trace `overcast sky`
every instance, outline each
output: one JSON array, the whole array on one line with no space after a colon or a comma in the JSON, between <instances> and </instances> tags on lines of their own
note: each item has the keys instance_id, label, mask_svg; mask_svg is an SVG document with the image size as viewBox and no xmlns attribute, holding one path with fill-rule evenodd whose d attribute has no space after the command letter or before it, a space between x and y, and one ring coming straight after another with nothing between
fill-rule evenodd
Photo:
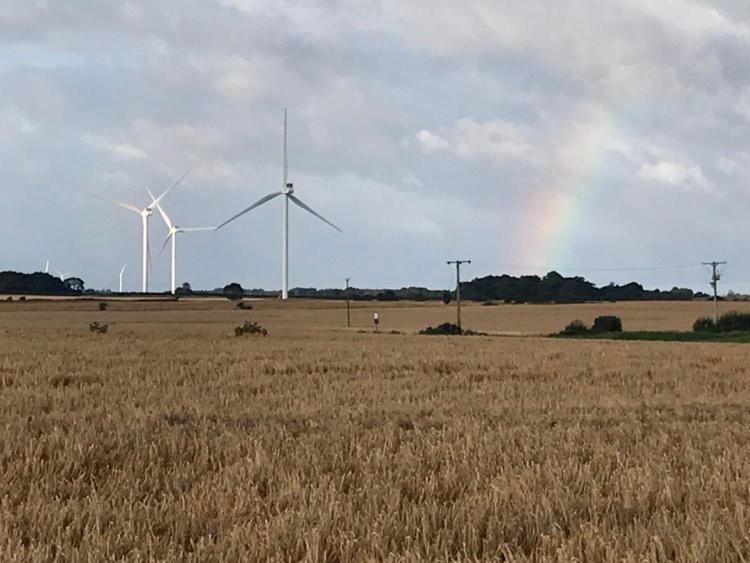
<instances>
[{"instance_id":1,"label":"overcast sky","mask_svg":"<svg viewBox=\"0 0 750 563\"><path fill-rule=\"evenodd\" d=\"M705 260L728 260L723 288L750 291L750 147L750 3L745 0L523 0L342 0L320 1L211 0L94 2L77 0L3 0L0 4L0 269L41 270L48 258L53 269L82 276L90 287L115 288L118 269L127 263L126 288L137 289L140 277L140 217L86 195L86 191L141 206L149 203L144 187L162 191L189 169L190 177L166 198L163 206L181 226L213 226L281 185L283 107L288 107L290 176L299 198L345 230L344 236L296 207L291 216L291 286L340 287L347 276L359 287L422 285L441 288L454 283L446 259L469 258L465 277L504 273L579 273L599 283L639 280L649 287L707 287L708 270L696 265ZM281 201L275 200L218 232L187 234L179 240L178 281L209 289L236 280L246 287L280 287ZM168 257L154 263L152 290L168 289ZM156 256L167 231L155 214L151 242Z\"/></svg>"}]
</instances>

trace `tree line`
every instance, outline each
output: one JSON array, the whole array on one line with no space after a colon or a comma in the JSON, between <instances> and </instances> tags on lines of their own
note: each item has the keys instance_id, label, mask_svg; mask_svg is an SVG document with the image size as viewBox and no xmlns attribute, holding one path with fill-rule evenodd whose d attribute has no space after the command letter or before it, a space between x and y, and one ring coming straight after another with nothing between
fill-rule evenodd
<instances>
[{"instance_id":1,"label":"tree line","mask_svg":"<svg viewBox=\"0 0 750 563\"><path fill-rule=\"evenodd\" d=\"M612 283L599 287L580 276L565 277L556 272L551 272L543 276L525 275L516 277L507 275L481 277L461 284L462 298L470 301L514 303L578 303L592 301L646 301L707 299L707 294L677 287L667 291L646 289L640 284L633 282L622 285ZM290 297L335 300L350 299L360 301L423 301L442 300L447 303L455 298L455 290L439 290L411 286L398 289L331 288L327 289L305 288L294 288L290 290ZM13 294L61 295L70 294L112 294L109 290L95 291L86 289L82 278L73 277L63 280L45 273L25 273L6 271L0 273L0 293ZM259 289L243 289L237 282L209 291L195 291L186 282L178 291L178 296L195 295L223 295L230 298L278 296L278 292Z\"/></svg>"}]
</instances>

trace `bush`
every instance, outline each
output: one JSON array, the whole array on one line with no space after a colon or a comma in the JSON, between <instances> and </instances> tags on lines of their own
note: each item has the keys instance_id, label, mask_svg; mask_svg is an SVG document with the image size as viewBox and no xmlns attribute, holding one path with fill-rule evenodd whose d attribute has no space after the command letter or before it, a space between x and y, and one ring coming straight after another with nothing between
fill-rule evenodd
<instances>
[{"instance_id":1,"label":"bush","mask_svg":"<svg viewBox=\"0 0 750 563\"><path fill-rule=\"evenodd\" d=\"M106 311L108 307L108 303L106 302L100 302L98 305L98 307L100 311Z\"/></svg>"},{"instance_id":2,"label":"bush","mask_svg":"<svg viewBox=\"0 0 750 563\"><path fill-rule=\"evenodd\" d=\"M729 312L720 317L716 326L717 332L727 332L750 331L750 313Z\"/></svg>"},{"instance_id":3,"label":"bush","mask_svg":"<svg viewBox=\"0 0 750 563\"><path fill-rule=\"evenodd\" d=\"M592 332L597 333L601 333L622 332L623 330L622 322L620 318L616 316L600 316L595 319L592 329Z\"/></svg>"},{"instance_id":4,"label":"bush","mask_svg":"<svg viewBox=\"0 0 750 563\"><path fill-rule=\"evenodd\" d=\"M247 321L243 324L235 328L235 336L238 337L245 335L261 335L264 337L268 335L267 330L262 327L257 323L249 321Z\"/></svg>"},{"instance_id":5,"label":"bush","mask_svg":"<svg viewBox=\"0 0 750 563\"><path fill-rule=\"evenodd\" d=\"M484 335L486 334L460 328L458 325L451 323L444 323L435 327L428 327L422 330L419 334L424 335L441 335L458 336L462 335L466 336L477 335Z\"/></svg>"},{"instance_id":6,"label":"bush","mask_svg":"<svg viewBox=\"0 0 750 563\"><path fill-rule=\"evenodd\" d=\"M243 310L251 310L253 309L253 305L249 303L242 301L241 301L236 304L236 308Z\"/></svg>"},{"instance_id":7,"label":"bush","mask_svg":"<svg viewBox=\"0 0 750 563\"><path fill-rule=\"evenodd\" d=\"M22 301L26 301L26 296L22 296L18 298L20 299L18 300Z\"/></svg>"},{"instance_id":8,"label":"bush","mask_svg":"<svg viewBox=\"0 0 750 563\"><path fill-rule=\"evenodd\" d=\"M107 324L99 323L97 320L89 324L89 328L90 332L100 334L107 334L109 325Z\"/></svg>"},{"instance_id":9,"label":"bush","mask_svg":"<svg viewBox=\"0 0 750 563\"><path fill-rule=\"evenodd\" d=\"M451 323L444 323L435 327L428 327L420 332L420 334L427 335L459 335L463 334L463 330L455 324Z\"/></svg>"},{"instance_id":10,"label":"bush","mask_svg":"<svg viewBox=\"0 0 750 563\"><path fill-rule=\"evenodd\" d=\"M568 336L572 336L581 335L588 333L589 329L583 321L579 320L574 320L565 327L561 334Z\"/></svg>"},{"instance_id":11,"label":"bush","mask_svg":"<svg viewBox=\"0 0 750 563\"><path fill-rule=\"evenodd\" d=\"M693 325L693 332L717 332L717 328L716 324L712 318L703 317L698 319L697 319Z\"/></svg>"}]
</instances>

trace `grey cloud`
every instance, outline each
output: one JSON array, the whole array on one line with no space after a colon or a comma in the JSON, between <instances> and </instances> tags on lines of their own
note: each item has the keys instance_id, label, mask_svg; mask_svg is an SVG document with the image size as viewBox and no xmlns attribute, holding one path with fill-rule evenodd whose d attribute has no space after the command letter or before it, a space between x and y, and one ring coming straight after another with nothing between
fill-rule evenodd
<instances>
[{"instance_id":1,"label":"grey cloud","mask_svg":"<svg viewBox=\"0 0 750 563\"><path fill-rule=\"evenodd\" d=\"M544 264L551 267L639 265L703 259L718 251L730 255L743 231L742 211L750 206L744 178L747 169L749 8L745 2L664 1L479 2L417 1L306 2L249 0L99 3L8 0L0 8L0 79L0 164L7 173L1 221L12 237L2 266L30 269L50 258L67 270L80 270L93 286L108 285L125 260L137 271L137 227L131 218L82 195L85 190L136 200L145 194L143 187L167 185L186 170L193 170L184 188L169 197L174 214L193 224L222 219L279 184L282 107L290 107L290 168L304 200L346 228L342 238L303 216L293 217L293 280L299 284L335 285L344 274L381 284L420 283L447 285L442 260L449 253L475 252L476 274L527 262L521 238L535 194L577 196L588 183L581 224L570 226L569 256L587 255L587 264ZM244 285L274 287L278 284L278 214L271 206L216 237L196 237L185 244L184 277L199 286L212 286L237 278ZM696 208L714 214L709 222L695 221ZM425 153L419 145L419 135L433 147ZM164 263L155 277L165 286Z\"/></svg>"}]
</instances>

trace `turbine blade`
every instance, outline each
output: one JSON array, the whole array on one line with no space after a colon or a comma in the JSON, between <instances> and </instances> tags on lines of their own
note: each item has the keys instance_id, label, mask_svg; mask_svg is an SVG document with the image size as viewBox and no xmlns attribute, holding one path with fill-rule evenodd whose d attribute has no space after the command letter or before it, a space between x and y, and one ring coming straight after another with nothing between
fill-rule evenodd
<instances>
[{"instance_id":1,"label":"turbine blade","mask_svg":"<svg viewBox=\"0 0 750 563\"><path fill-rule=\"evenodd\" d=\"M175 234L171 233L165 238L164 242L156 259L158 261L163 253L167 246L170 241L170 238Z\"/></svg>"},{"instance_id":2,"label":"turbine blade","mask_svg":"<svg viewBox=\"0 0 750 563\"><path fill-rule=\"evenodd\" d=\"M178 228L179 232L199 232L212 231L216 230L216 227L193 227L191 228Z\"/></svg>"},{"instance_id":3,"label":"turbine blade","mask_svg":"<svg viewBox=\"0 0 750 563\"><path fill-rule=\"evenodd\" d=\"M153 208L153 205L158 205L163 198L173 189L179 185L189 175L190 171L187 171L179 180L166 190L157 198L154 201L150 207Z\"/></svg>"},{"instance_id":4,"label":"turbine blade","mask_svg":"<svg viewBox=\"0 0 750 563\"><path fill-rule=\"evenodd\" d=\"M173 227L173 224L170 217L168 216L159 203L156 203L156 207L163 220L166 225L170 231Z\"/></svg>"},{"instance_id":5,"label":"turbine blade","mask_svg":"<svg viewBox=\"0 0 750 563\"><path fill-rule=\"evenodd\" d=\"M287 110L285 107L284 112L284 121L283 144L283 179L282 188L286 188L288 180L288 159L287 136Z\"/></svg>"},{"instance_id":6,"label":"turbine blade","mask_svg":"<svg viewBox=\"0 0 750 563\"><path fill-rule=\"evenodd\" d=\"M338 227L321 215L316 212L293 195L288 195L289 198L297 205L321 220L339 232L343 233L343 231Z\"/></svg>"},{"instance_id":7,"label":"turbine blade","mask_svg":"<svg viewBox=\"0 0 750 563\"><path fill-rule=\"evenodd\" d=\"M126 269L126 265L124 265L121 270L120 272L120 276L122 276L124 273Z\"/></svg>"},{"instance_id":8,"label":"turbine blade","mask_svg":"<svg viewBox=\"0 0 750 563\"><path fill-rule=\"evenodd\" d=\"M275 192L266 196L265 196L254 203L250 206L240 212L224 222L217 227L216 226L216 230L220 229L226 225L257 207L283 194L283 192Z\"/></svg>"},{"instance_id":9,"label":"turbine blade","mask_svg":"<svg viewBox=\"0 0 750 563\"><path fill-rule=\"evenodd\" d=\"M115 200L104 197L90 192L85 192L90 196L100 200L108 202L139 214L141 213L141 210L136 207L132 205Z\"/></svg>"}]
</instances>

